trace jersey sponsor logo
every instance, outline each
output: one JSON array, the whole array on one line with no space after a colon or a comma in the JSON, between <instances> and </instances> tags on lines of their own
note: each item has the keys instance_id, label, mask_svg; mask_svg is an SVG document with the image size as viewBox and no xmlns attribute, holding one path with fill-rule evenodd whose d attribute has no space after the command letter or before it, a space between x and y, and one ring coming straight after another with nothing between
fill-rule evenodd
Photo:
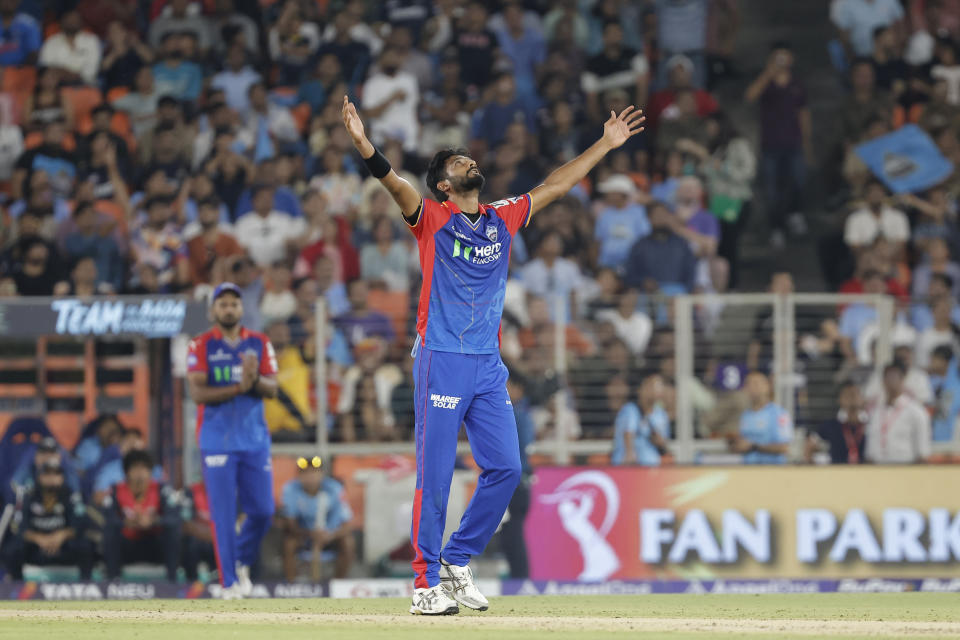
<instances>
[{"instance_id":1,"label":"jersey sponsor logo","mask_svg":"<svg viewBox=\"0 0 960 640\"><path fill-rule=\"evenodd\" d=\"M228 455L224 454L217 455L208 455L204 457L204 462L207 467L222 467L226 465L228 459Z\"/></svg>"},{"instance_id":2,"label":"jersey sponsor logo","mask_svg":"<svg viewBox=\"0 0 960 640\"><path fill-rule=\"evenodd\" d=\"M434 407L453 410L457 407L461 399L460 397L437 394L431 394L430 398Z\"/></svg>"},{"instance_id":3,"label":"jersey sponsor logo","mask_svg":"<svg viewBox=\"0 0 960 640\"><path fill-rule=\"evenodd\" d=\"M232 355L218 348L216 352L208 357L208 360L212 362L213 361L228 360L232 359Z\"/></svg>"},{"instance_id":4,"label":"jersey sponsor logo","mask_svg":"<svg viewBox=\"0 0 960 640\"><path fill-rule=\"evenodd\" d=\"M456 237L465 240L469 241L471 238L468 236L460 232L456 229L454 229L454 233Z\"/></svg>"},{"instance_id":5,"label":"jersey sponsor logo","mask_svg":"<svg viewBox=\"0 0 960 640\"><path fill-rule=\"evenodd\" d=\"M189 352L187 358L187 364L188 368L192 368L198 366L198 359L195 353Z\"/></svg>"},{"instance_id":6,"label":"jersey sponsor logo","mask_svg":"<svg viewBox=\"0 0 960 640\"><path fill-rule=\"evenodd\" d=\"M497 241L498 233L496 225L492 224L487 224L485 231L487 237L491 242L496 243Z\"/></svg>"},{"instance_id":7,"label":"jersey sponsor logo","mask_svg":"<svg viewBox=\"0 0 960 640\"><path fill-rule=\"evenodd\" d=\"M475 247L466 244L462 244L457 238L454 242L454 247L452 255L453 258L461 257L468 262L475 264L485 264L498 261L502 254L503 243L497 242L492 244Z\"/></svg>"},{"instance_id":8,"label":"jersey sponsor logo","mask_svg":"<svg viewBox=\"0 0 960 640\"><path fill-rule=\"evenodd\" d=\"M525 198L521 195L494 202L489 205L487 205L493 208L497 208L511 205L519 202Z\"/></svg>"},{"instance_id":9,"label":"jersey sponsor logo","mask_svg":"<svg viewBox=\"0 0 960 640\"><path fill-rule=\"evenodd\" d=\"M210 371L214 381L217 383L230 382L236 382L241 380L243 375L243 369L242 365L222 365L218 366L212 367Z\"/></svg>"}]
</instances>

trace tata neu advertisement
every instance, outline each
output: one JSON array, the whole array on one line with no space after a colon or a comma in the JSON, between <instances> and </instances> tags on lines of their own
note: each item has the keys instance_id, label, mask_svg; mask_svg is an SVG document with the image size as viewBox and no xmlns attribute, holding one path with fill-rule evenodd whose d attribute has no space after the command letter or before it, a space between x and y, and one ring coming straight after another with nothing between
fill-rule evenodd
<instances>
[{"instance_id":1,"label":"tata neu advertisement","mask_svg":"<svg viewBox=\"0 0 960 640\"><path fill-rule=\"evenodd\" d=\"M533 580L578 580L588 582L637 579L785 578L960 577L960 503L956 490L957 470L949 467L859 467L623 468L538 468L525 532Z\"/></svg>"}]
</instances>

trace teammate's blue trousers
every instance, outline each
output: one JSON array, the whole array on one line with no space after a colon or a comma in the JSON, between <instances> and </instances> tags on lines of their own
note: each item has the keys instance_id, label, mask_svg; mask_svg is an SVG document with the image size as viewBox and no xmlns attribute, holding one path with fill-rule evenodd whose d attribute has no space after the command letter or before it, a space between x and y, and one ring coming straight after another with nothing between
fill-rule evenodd
<instances>
[{"instance_id":1,"label":"teammate's blue trousers","mask_svg":"<svg viewBox=\"0 0 960 640\"><path fill-rule=\"evenodd\" d=\"M508 374L499 354L475 355L434 351L420 347L415 364L415 431L417 462L417 479L411 537L415 553L412 565L416 574L415 588L424 588L439 585L439 571L443 533L460 425L464 422L474 458L482 470L476 489L458 528L451 536L442 552L443 559L451 564L466 565L472 556L483 551L502 519L520 478L521 470L517 429L513 410L506 388Z\"/></svg>"},{"instance_id":2,"label":"teammate's blue trousers","mask_svg":"<svg viewBox=\"0 0 960 640\"><path fill-rule=\"evenodd\" d=\"M274 511L273 487L271 461L269 448L257 451L202 451L203 472L208 498L219 577L222 587L230 587L236 580L236 562L250 567L258 556L262 540L269 528ZM246 516L238 535L236 528L238 513L238 501L240 510Z\"/></svg>"}]
</instances>

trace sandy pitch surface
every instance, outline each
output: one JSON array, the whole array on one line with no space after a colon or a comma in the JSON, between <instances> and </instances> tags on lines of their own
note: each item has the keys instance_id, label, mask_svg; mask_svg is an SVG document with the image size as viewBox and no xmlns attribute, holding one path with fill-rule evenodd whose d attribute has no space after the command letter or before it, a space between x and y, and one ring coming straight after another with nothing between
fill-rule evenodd
<instances>
[{"instance_id":1,"label":"sandy pitch surface","mask_svg":"<svg viewBox=\"0 0 960 640\"><path fill-rule=\"evenodd\" d=\"M550 631L635 631L664 633L677 632L742 635L783 633L805 635L903 637L925 636L934 637L960 636L960 622L799 620L782 619L778 620L709 618L636 618L514 616L477 615L436 617L402 615L377 615L282 613L239 611L217 611L85 610L45 610L32 609L0 609L0 619L23 623L47 621L73 622L129 622L217 624L269 624L356 625L449 628L468 626L472 629L478 628Z\"/></svg>"}]
</instances>

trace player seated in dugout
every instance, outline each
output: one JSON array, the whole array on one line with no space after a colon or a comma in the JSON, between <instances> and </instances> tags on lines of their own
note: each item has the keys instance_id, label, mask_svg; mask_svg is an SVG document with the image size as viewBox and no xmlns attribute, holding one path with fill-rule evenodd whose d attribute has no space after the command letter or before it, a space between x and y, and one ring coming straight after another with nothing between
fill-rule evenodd
<instances>
[{"instance_id":1,"label":"player seated in dugout","mask_svg":"<svg viewBox=\"0 0 960 640\"><path fill-rule=\"evenodd\" d=\"M104 518L103 553L108 579L119 578L124 565L141 562L164 564L168 580L176 581L180 555L180 541L181 525L178 501L175 492L152 476L154 464L151 455L145 451L135 450L124 455L123 464L125 480L114 486L101 506Z\"/></svg>"},{"instance_id":2,"label":"player seated in dugout","mask_svg":"<svg viewBox=\"0 0 960 640\"><path fill-rule=\"evenodd\" d=\"M298 476L284 485L277 521L284 535L283 550L283 564L285 580L292 581L297 578L299 560L306 559L312 563L313 579L319 579L320 563L327 561L335 554L334 577L346 578L355 557L355 542L350 525L353 515L343 493L343 484L325 474L323 461L317 456L298 458L297 463L300 470Z\"/></svg>"},{"instance_id":3,"label":"player seated in dugout","mask_svg":"<svg viewBox=\"0 0 960 640\"><path fill-rule=\"evenodd\" d=\"M14 516L6 543L2 549L3 562L13 580L23 580L23 569L25 564L79 566L81 580L90 580L94 556L94 545L86 535L87 521L84 505L79 493L71 490L65 482L64 471L59 458L50 458L37 468L36 485L27 490Z\"/></svg>"}]
</instances>

